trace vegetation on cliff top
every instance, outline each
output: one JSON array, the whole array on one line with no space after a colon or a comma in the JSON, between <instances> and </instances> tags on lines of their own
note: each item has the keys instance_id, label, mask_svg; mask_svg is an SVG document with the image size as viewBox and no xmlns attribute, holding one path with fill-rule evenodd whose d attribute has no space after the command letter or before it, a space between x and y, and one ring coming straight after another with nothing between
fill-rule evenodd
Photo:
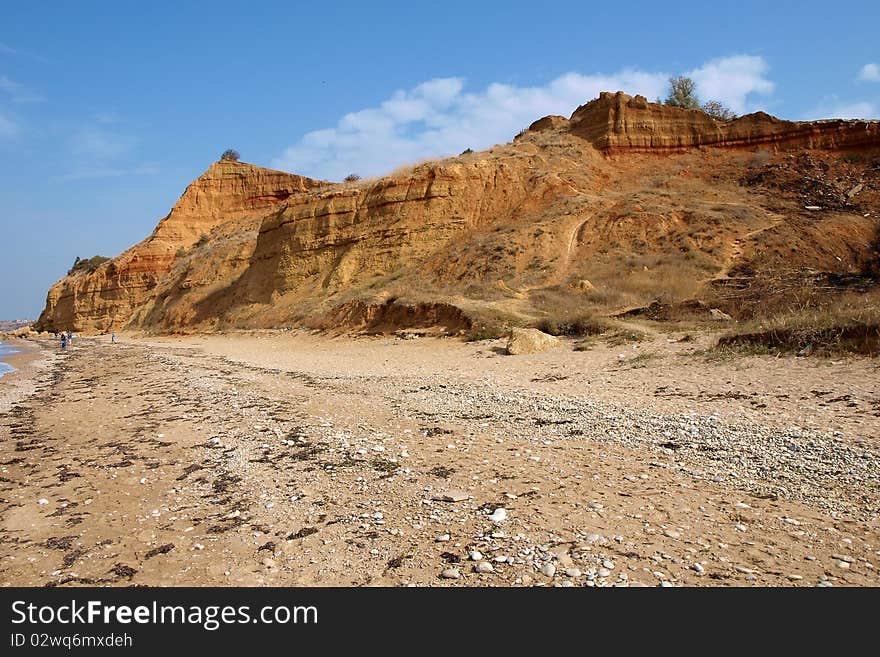
<instances>
[{"instance_id":1,"label":"vegetation on cliff top","mask_svg":"<svg viewBox=\"0 0 880 657\"><path fill-rule=\"evenodd\" d=\"M90 273L96 270L101 264L110 259L106 257L97 255L87 259L81 259L80 257L76 257L74 264L68 271L68 276L78 272L85 272Z\"/></svg>"},{"instance_id":2,"label":"vegetation on cliff top","mask_svg":"<svg viewBox=\"0 0 880 657\"><path fill-rule=\"evenodd\" d=\"M717 100L709 100L701 105L696 92L696 84L693 79L685 76L679 76L669 79L670 88L666 99L662 101L665 105L685 109L699 109L717 121L728 121L738 118L736 114Z\"/></svg>"}]
</instances>

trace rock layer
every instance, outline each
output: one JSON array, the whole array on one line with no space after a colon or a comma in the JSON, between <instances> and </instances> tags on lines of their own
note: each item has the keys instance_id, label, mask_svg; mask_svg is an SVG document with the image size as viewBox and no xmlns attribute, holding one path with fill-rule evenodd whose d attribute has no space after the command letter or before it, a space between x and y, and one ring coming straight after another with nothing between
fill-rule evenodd
<instances>
[{"instance_id":1,"label":"rock layer","mask_svg":"<svg viewBox=\"0 0 880 657\"><path fill-rule=\"evenodd\" d=\"M613 93L603 92L598 98L574 110L567 127L572 133L588 140L597 148L604 151L630 150L660 152L703 146L734 148L768 147L778 149L835 149L877 145L880 140L880 121L834 120L806 122L794 122L781 120L762 112L752 113L728 122L718 122L700 110L686 110L648 102L644 96L630 96L622 92ZM547 129L548 122L560 117L545 117L531 126L533 130Z\"/></svg>"},{"instance_id":2,"label":"rock layer","mask_svg":"<svg viewBox=\"0 0 880 657\"><path fill-rule=\"evenodd\" d=\"M64 278L53 286L48 293L46 307L36 325L46 330L105 331L128 325L134 312L150 300L153 292L181 254L219 226L230 224L233 231L247 231L255 221L257 226L264 215L294 195L326 184L297 175L263 168L244 163L225 160L214 163L202 176L189 185L169 214L161 220L151 236L91 272L77 272Z\"/></svg>"}]
</instances>

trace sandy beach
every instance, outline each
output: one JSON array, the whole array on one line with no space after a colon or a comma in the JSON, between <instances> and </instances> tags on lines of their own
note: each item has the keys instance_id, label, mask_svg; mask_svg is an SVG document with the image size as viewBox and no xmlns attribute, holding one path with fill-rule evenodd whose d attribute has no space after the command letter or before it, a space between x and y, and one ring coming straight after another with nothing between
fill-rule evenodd
<instances>
[{"instance_id":1,"label":"sandy beach","mask_svg":"<svg viewBox=\"0 0 880 657\"><path fill-rule=\"evenodd\" d=\"M526 356L503 356L504 341L465 343L454 339L332 338L301 332L253 332L245 334L157 338L77 338L65 353L46 340L20 356L17 372L0 378L0 585L103 585L664 586L863 586L880 584L880 375L876 358L718 357L706 352L709 335L685 343L670 333L627 347L603 345L578 353L569 341L551 352Z\"/></svg>"}]
</instances>

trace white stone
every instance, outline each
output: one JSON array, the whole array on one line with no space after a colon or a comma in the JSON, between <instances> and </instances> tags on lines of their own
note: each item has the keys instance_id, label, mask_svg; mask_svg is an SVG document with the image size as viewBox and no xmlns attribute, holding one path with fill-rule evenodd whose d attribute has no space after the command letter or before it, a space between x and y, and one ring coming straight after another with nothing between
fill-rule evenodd
<instances>
[{"instance_id":1,"label":"white stone","mask_svg":"<svg viewBox=\"0 0 880 657\"><path fill-rule=\"evenodd\" d=\"M507 517L507 513L506 509L502 508L497 508L488 518L490 521L498 523L504 521Z\"/></svg>"}]
</instances>

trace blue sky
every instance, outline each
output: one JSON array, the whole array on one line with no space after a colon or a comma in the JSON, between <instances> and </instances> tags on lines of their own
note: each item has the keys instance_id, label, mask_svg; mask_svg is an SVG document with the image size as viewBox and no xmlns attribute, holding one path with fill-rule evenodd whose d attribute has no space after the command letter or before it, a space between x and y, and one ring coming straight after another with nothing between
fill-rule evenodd
<instances>
[{"instance_id":1,"label":"blue sky","mask_svg":"<svg viewBox=\"0 0 880 657\"><path fill-rule=\"evenodd\" d=\"M370 176L416 160L507 141L520 129L549 112L567 115L602 89L662 95L668 75L692 74L704 99L716 97L742 112L761 109L786 119L852 116L880 119L880 6L875 2L837 3L830 18L828 4L815 2L628 3L420 3L160 2L1 2L0 39L0 318L38 315L49 286L64 274L76 256L115 255L149 234L187 186L229 146L241 151L243 161L336 180L351 171Z\"/></svg>"}]
</instances>

